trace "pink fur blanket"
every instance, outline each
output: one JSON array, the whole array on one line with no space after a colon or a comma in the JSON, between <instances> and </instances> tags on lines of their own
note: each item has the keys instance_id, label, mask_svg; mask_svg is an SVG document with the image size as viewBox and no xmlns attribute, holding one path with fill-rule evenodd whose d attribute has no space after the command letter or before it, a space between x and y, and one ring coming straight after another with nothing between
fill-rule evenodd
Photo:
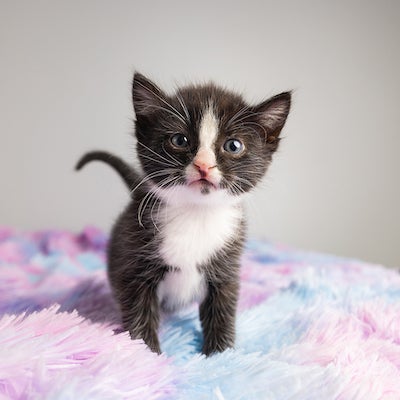
<instances>
[{"instance_id":1,"label":"pink fur blanket","mask_svg":"<svg viewBox=\"0 0 400 400\"><path fill-rule=\"evenodd\" d=\"M235 349L206 358L200 354L201 333L196 306L177 315L164 318L160 331L163 354L158 356L150 352L142 342L130 340L127 334L119 331L119 317L106 280L105 265L106 234L94 228L87 228L78 234L60 231L21 233L3 227L0 231L0 399L215 399L219 400L260 399L400 399L400 277L397 271L352 260L296 251L285 246L264 242L250 241L242 261L241 291L237 325L237 344Z\"/></svg>"}]
</instances>

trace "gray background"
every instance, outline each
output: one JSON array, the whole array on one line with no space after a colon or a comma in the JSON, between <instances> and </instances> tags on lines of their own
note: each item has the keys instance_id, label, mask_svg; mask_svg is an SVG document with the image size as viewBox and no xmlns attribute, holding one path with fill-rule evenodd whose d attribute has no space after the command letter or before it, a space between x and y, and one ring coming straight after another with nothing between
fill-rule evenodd
<instances>
[{"instance_id":1,"label":"gray background","mask_svg":"<svg viewBox=\"0 0 400 400\"><path fill-rule=\"evenodd\" d=\"M107 149L133 161L132 120L134 116L130 101L130 87L133 70L139 70L169 90L182 83L213 80L243 93L249 101L256 102L284 90L294 89L294 106L284 132L285 138L263 187L255 192L249 206L250 232L253 237L268 238L300 247L350 256L394 266L400 264L398 245L400 214L399 163L400 22L400 1L248 1L235 3L231 1L4 1L0 3L0 188L0 223L23 229L62 228L77 230L90 223L108 229L128 199L126 190L113 171L100 164L92 165L79 174L73 172L73 164L83 152L94 148Z\"/></svg>"}]
</instances>

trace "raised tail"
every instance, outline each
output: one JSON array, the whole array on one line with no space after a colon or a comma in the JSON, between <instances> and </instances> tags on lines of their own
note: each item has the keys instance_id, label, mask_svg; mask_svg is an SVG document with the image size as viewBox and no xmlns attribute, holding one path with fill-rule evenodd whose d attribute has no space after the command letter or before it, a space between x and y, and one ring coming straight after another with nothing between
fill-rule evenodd
<instances>
[{"instance_id":1,"label":"raised tail","mask_svg":"<svg viewBox=\"0 0 400 400\"><path fill-rule=\"evenodd\" d=\"M88 163L92 161L100 161L104 162L114 168L119 174L130 190L131 190L136 186L139 181L139 176L136 171L132 168L124 161L122 159L107 152L101 151L93 151L87 153L83 155L76 165L75 168L77 171L84 167Z\"/></svg>"}]
</instances>

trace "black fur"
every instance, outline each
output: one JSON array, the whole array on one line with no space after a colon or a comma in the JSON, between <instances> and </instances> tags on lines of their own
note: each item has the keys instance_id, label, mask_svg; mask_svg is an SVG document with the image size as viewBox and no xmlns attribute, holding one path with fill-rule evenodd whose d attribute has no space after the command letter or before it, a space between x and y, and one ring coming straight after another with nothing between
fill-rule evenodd
<instances>
[{"instance_id":1,"label":"black fur","mask_svg":"<svg viewBox=\"0 0 400 400\"><path fill-rule=\"evenodd\" d=\"M93 159L106 162L116 169L132 192L132 201L118 219L112 231L108 254L108 276L122 314L123 328L129 331L132 338L142 338L154 352L161 352L157 333L161 309L166 307L157 294L158 287L169 272L182 273L179 267L167 263L160 252L163 237L158 226L158 212L166 206L166 201L157 190L152 194L149 187L172 188L187 185L185 168L192 163L199 147L199 128L204 111L211 103L218 120L218 135L214 145L217 166L222 175L218 190L225 190L233 199L249 191L262 179L279 144L279 135L285 123L290 107L290 92L283 93L255 106L248 105L240 96L213 85L193 86L180 89L171 97L142 75L135 74L132 90L136 119L137 152L144 174L138 173L117 157L104 152L92 152L85 155L78 163L77 170ZM235 336L235 318L239 289L239 276L240 258L245 240L245 218L241 217L235 226L235 234L217 251L196 267L205 280L206 294L200 305L200 317L204 336L203 353L208 355L234 346ZM244 144L244 151L239 155L227 153L224 149L224 144L230 137L239 140ZM171 143L171 136L177 133L183 133L189 141L188 149L175 148ZM212 190L208 182L203 182L197 196L207 198ZM239 202L235 207L241 210Z\"/></svg>"},{"instance_id":2,"label":"black fur","mask_svg":"<svg viewBox=\"0 0 400 400\"><path fill-rule=\"evenodd\" d=\"M76 165L75 169L79 171L81 169L88 163L92 161L102 161L108 164L114 168L119 174L130 190L134 189L135 185L136 185L140 182L139 174L131 168L131 167L118 157L115 156L107 152L101 151L93 151L88 153L87 153L80 159Z\"/></svg>"}]
</instances>

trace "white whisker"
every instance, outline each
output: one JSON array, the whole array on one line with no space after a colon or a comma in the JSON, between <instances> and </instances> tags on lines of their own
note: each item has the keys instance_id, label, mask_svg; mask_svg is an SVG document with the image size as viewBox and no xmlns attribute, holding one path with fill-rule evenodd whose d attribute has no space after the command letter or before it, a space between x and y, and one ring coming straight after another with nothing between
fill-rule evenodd
<instances>
[{"instance_id":1,"label":"white whisker","mask_svg":"<svg viewBox=\"0 0 400 400\"><path fill-rule=\"evenodd\" d=\"M162 147L166 155L174 162L175 162L176 165L180 165L183 166L183 164L169 153L165 148L165 144L163 142Z\"/></svg>"},{"instance_id":2,"label":"white whisker","mask_svg":"<svg viewBox=\"0 0 400 400\"><path fill-rule=\"evenodd\" d=\"M184 100L179 92L178 93L177 91L176 96L184 112L188 122L189 124L191 121L190 115L187 107L184 101Z\"/></svg>"},{"instance_id":3,"label":"white whisker","mask_svg":"<svg viewBox=\"0 0 400 400\"><path fill-rule=\"evenodd\" d=\"M246 121L242 126L254 125L259 127L263 130L265 135L267 135L267 131L265 127L258 123L251 121Z\"/></svg>"},{"instance_id":4,"label":"white whisker","mask_svg":"<svg viewBox=\"0 0 400 400\"><path fill-rule=\"evenodd\" d=\"M138 209L138 218L141 224L143 214L145 209L152 199L154 199L154 203L151 207L150 213L150 217L156 229L159 231L158 227L153 217L153 212L157 199L159 203L159 206L157 214L157 220L159 219L158 218L160 207L162 203L161 199L158 196L162 189L166 186L170 184L179 179L179 176L175 176L171 177L168 177L163 180L154 187L150 192L153 196L150 196L140 209L140 212ZM141 203L142 204L144 198ZM172 185L175 186L177 185Z\"/></svg>"},{"instance_id":5,"label":"white whisker","mask_svg":"<svg viewBox=\"0 0 400 400\"><path fill-rule=\"evenodd\" d=\"M243 114L249 110L249 106L245 106L240 109L239 109L237 113L232 116L228 121L226 125L229 128L233 123L237 123L238 122L238 118L243 115ZM243 119L246 118L245 116Z\"/></svg>"},{"instance_id":6,"label":"white whisker","mask_svg":"<svg viewBox=\"0 0 400 400\"><path fill-rule=\"evenodd\" d=\"M177 169L163 169L165 170L157 171L153 172L147 175L131 190L131 194L134 193L135 190L143 184L156 177L157 177L178 172L181 172Z\"/></svg>"},{"instance_id":7,"label":"white whisker","mask_svg":"<svg viewBox=\"0 0 400 400\"><path fill-rule=\"evenodd\" d=\"M142 157L153 162L154 163L161 164L159 165L171 167L177 165L170 162L168 162L168 163L164 161L157 160L154 158L144 154L141 154L141 158Z\"/></svg>"},{"instance_id":8,"label":"white whisker","mask_svg":"<svg viewBox=\"0 0 400 400\"><path fill-rule=\"evenodd\" d=\"M159 154L147 146L143 143L139 141L137 143L142 146L148 150L156 156L159 157L168 163L172 162L171 161ZM182 163L178 163L179 165L183 165Z\"/></svg>"}]
</instances>

